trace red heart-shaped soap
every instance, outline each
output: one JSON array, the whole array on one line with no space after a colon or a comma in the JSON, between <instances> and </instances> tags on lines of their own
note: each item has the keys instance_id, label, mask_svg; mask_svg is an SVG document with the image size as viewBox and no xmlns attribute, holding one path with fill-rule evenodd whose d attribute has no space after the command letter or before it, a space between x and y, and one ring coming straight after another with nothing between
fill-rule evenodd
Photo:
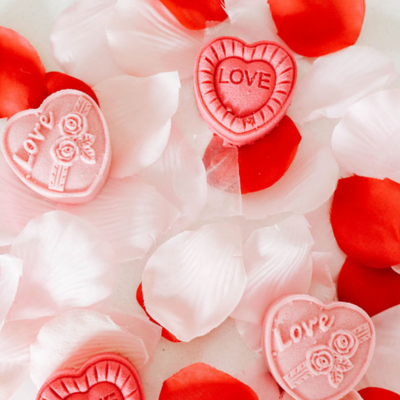
<instances>
[{"instance_id":1,"label":"red heart-shaped soap","mask_svg":"<svg viewBox=\"0 0 400 400\"><path fill-rule=\"evenodd\" d=\"M205 45L200 52L196 64L194 87L196 99L200 114L212 130L227 142L239 146L253 142L270 132L284 116L291 100L296 78L296 63L291 54L283 47L276 43L264 41L248 45L239 39L231 37L222 37L213 40Z\"/></svg>"},{"instance_id":2,"label":"red heart-shaped soap","mask_svg":"<svg viewBox=\"0 0 400 400\"><path fill-rule=\"evenodd\" d=\"M265 320L263 340L264 340L264 352L273 376L284 390L297 400L337 400L342 398L355 387L366 371L371 360L375 344L375 330L371 319L362 309L350 303L336 302L325 304L310 296L304 295L295 295L285 297L277 301L269 308Z\"/></svg>"},{"instance_id":3,"label":"red heart-shaped soap","mask_svg":"<svg viewBox=\"0 0 400 400\"><path fill-rule=\"evenodd\" d=\"M109 171L111 158L111 148L107 125L100 109L94 100L85 93L75 90L62 90L48 97L42 104L39 109L23 111L13 116L6 124L2 139L2 149L6 160L18 177L30 188L43 196L59 202L72 203L80 203L89 201L96 196L104 184Z\"/></svg>"},{"instance_id":4,"label":"red heart-shaped soap","mask_svg":"<svg viewBox=\"0 0 400 400\"><path fill-rule=\"evenodd\" d=\"M144 400L144 394L139 375L133 366L126 358L114 353L104 353L93 357L89 360L78 370L68 369L57 372L49 378L41 388L37 396L37 400L63 400L68 398L68 400Z\"/></svg>"}]
</instances>

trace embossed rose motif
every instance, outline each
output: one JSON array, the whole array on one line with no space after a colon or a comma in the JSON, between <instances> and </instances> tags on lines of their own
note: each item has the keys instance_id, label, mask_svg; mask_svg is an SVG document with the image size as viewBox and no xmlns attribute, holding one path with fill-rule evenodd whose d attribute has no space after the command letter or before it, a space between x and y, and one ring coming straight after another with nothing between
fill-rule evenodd
<instances>
[{"instance_id":1,"label":"embossed rose motif","mask_svg":"<svg viewBox=\"0 0 400 400\"><path fill-rule=\"evenodd\" d=\"M315 375L324 375L328 374L334 365L334 360L335 358L332 349L327 346L319 346L309 350L307 354L307 364L310 371Z\"/></svg>"},{"instance_id":2,"label":"embossed rose motif","mask_svg":"<svg viewBox=\"0 0 400 400\"><path fill-rule=\"evenodd\" d=\"M53 145L51 153L54 160L57 164L62 165L66 167L70 167L75 161L79 156L79 148L75 142L70 139L63 138L59 140Z\"/></svg>"},{"instance_id":3,"label":"embossed rose motif","mask_svg":"<svg viewBox=\"0 0 400 400\"><path fill-rule=\"evenodd\" d=\"M62 135L75 137L82 134L87 132L87 124L88 126L87 120L85 116L77 112L73 112L66 115L60 120L59 125Z\"/></svg>"},{"instance_id":4,"label":"embossed rose motif","mask_svg":"<svg viewBox=\"0 0 400 400\"><path fill-rule=\"evenodd\" d=\"M358 346L358 341L354 334L348 331L340 330L333 333L330 340L329 345L337 354L348 357L349 358L353 356L357 350Z\"/></svg>"}]
</instances>

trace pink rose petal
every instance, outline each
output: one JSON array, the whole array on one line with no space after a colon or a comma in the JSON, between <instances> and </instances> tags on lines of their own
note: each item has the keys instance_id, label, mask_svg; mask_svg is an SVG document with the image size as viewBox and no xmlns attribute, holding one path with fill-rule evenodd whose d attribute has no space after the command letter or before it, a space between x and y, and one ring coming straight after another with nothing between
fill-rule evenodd
<instances>
[{"instance_id":1,"label":"pink rose petal","mask_svg":"<svg viewBox=\"0 0 400 400\"><path fill-rule=\"evenodd\" d=\"M19 387L29 375L29 369L30 355L29 346L35 339L42 325L49 320L47 318L24 320L12 321L5 324L0 332L0 400L7 400Z\"/></svg>"},{"instance_id":2,"label":"pink rose petal","mask_svg":"<svg viewBox=\"0 0 400 400\"><path fill-rule=\"evenodd\" d=\"M74 4L63 12L56 21L51 34L50 39L52 43L54 55L58 62L67 73L82 80L88 84L93 85L103 80L123 73L114 62L107 40L106 33L106 27L118 0L82 0Z\"/></svg>"},{"instance_id":3,"label":"pink rose petal","mask_svg":"<svg viewBox=\"0 0 400 400\"><path fill-rule=\"evenodd\" d=\"M346 258L346 256L339 247L334 236L330 220L331 199L318 208L311 212L305 215L310 225L310 231L315 241L315 245L313 249L316 252L327 253L331 253L331 259L330 268L333 280L336 280L342 266Z\"/></svg>"},{"instance_id":4,"label":"pink rose petal","mask_svg":"<svg viewBox=\"0 0 400 400\"><path fill-rule=\"evenodd\" d=\"M339 118L344 114L348 107L366 95L382 89L397 78L397 74L393 62L381 52L369 47L353 46L338 52L318 58L314 62L312 67L303 79L299 80L288 115L296 122L300 123L324 117L333 118Z\"/></svg>"},{"instance_id":5,"label":"pink rose petal","mask_svg":"<svg viewBox=\"0 0 400 400\"><path fill-rule=\"evenodd\" d=\"M204 35L203 31L195 31L184 28L159 0L118 0L107 28L107 36L116 63L128 74L138 76L147 76L159 73L178 70L182 79L193 76L194 61L201 46Z\"/></svg>"},{"instance_id":6,"label":"pink rose petal","mask_svg":"<svg viewBox=\"0 0 400 400\"><path fill-rule=\"evenodd\" d=\"M96 229L83 220L63 212L55 211L43 215L31 221L18 236L12 244L10 254L23 260L23 274L20 281L14 304L8 316L10 320L51 316L75 307L87 307L109 296L113 288L114 274L114 262L112 248L101 236Z\"/></svg>"},{"instance_id":7,"label":"pink rose petal","mask_svg":"<svg viewBox=\"0 0 400 400\"><path fill-rule=\"evenodd\" d=\"M181 216L174 226L174 230L182 230L195 220L205 203L207 194L207 188L206 175L204 165L201 159L190 146L182 135L177 129L173 127L171 133L167 147L160 158L148 168L142 171L140 175L144 180L154 186L173 204L179 209Z\"/></svg>"},{"instance_id":8,"label":"pink rose petal","mask_svg":"<svg viewBox=\"0 0 400 400\"><path fill-rule=\"evenodd\" d=\"M105 80L97 84L94 89L98 97L109 128L113 155L113 159L110 173L112 177L119 178L130 176L147 167L159 158L167 145L171 127L171 119L177 108L178 104L180 84L178 74L173 72L165 73L146 78L138 78L125 75Z\"/></svg>"},{"instance_id":9,"label":"pink rose petal","mask_svg":"<svg viewBox=\"0 0 400 400\"><path fill-rule=\"evenodd\" d=\"M231 24L231 28L237 36L248 43L252 43L265 40L283 43L281 39L276 35L277 30L272 18L268 3L262 0L225 0L225 10L229 17Z\"/></svg>"},{"instance_id":10,"label":"pink rose petal","mask_svg":"<svg viewBox=\"0 0 400 400\"><path fill-rule=\"evenodd\" d=\"M159 237L167 231L180 216L179 211L154 188L135 176L123 179L115 179L109 178L99 195L90 203L78 205L63 205L62 209L80 217L86 220L99 229L114 249L116 260L121 262L143 257Z\"/></svg>"},{"instance_id":11,"label":"pink rose petal","mask_svg":"<svg viewBox=\"0 0 400 400\"><path fill-rule=\"evenodd\" d=\"M6 245L11 243L18 234L30 220L46 212L54 210L56 207L55 203L42 197L24 185L13 172L6 162L3 155L0 152L0 245Z\"/></svg>"},{"instance_id":12,"label":"pink rose petal","mask_svg":"<svg viewBox=\"0 0 400 400\"><path fill-rule=\"evenodd\" d=\"M398 133L400 129L400 117L399 113L400 101L400 90L393 90L389 91L383 91L369 96L350 107L335 129L332 138L332 147L335 155L341 166L348 172L353 174L381 179L388 178L400 183L400 160L398 156L400 145L400 137Z\"/></svg>"},{"instance_id":13,"label":"pink rose petal","mask_svg":"<svg viewBox=\"0 0 400 400\"><path fill-rule=\"evenodd\" d=\"M308 294L320 300L325 303L329 302L334 300L336 295L336 287L331 274L330 268L332 257L332 253L325 253L313 252L312 254L313 266L312 279L310 288Z\"/></svg>"},{"instance_id":14,"label":"pink rose petal","mask_svg":"<svg viewBox=\"0 0 400 400\"><path fill-rule=\"evenodd\" d=\"M147 310L154 319L181 341L189 341L196 337L204 335L222 323L229 315L237 305L243 293L246 283L246 275L241 256L242 248L241 235L237 226L230 224L220 223L212 225L206 225L195 231L185 231L162 244L153 254L148 261L143 274L143 289L145 302Z\"/></svg>"},{"instance_id":15,"label":"pink rose petal","mask_svg":"<svg viewBox=\"0 0 400 400\"><path fill-rule=\"evenodd\" d=\"M292 216L282 222L274 226L262 228L253 232L245 244L243 251L243 258L248 278L246 289L238 306L231 315L234 318L257 324L261 326L267 309L272 302L285 295L300 293L307 293L310 287L312 274L312 266L311 249L314 242L309 230L308 222L301 216Z\"/></svg>"},{"instance_id":16,"label":"pink rose petal","mask_svg":"<svg viewBox=\"0 0 400 400\"><path fill-rule=\"evenodd\" d=\"M0 331L4 323L6 316L15 298L20 278L22 274L23 268L23 264L21 259L12 256L8 254L3 254L5 255L0 255Z\"/></svg>"}]
</instances>

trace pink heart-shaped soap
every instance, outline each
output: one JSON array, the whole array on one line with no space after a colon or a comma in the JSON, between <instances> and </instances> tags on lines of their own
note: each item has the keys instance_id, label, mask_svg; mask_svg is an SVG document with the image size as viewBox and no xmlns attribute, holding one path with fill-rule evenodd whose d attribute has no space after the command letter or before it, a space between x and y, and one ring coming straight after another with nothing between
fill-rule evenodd
<instances>
[{"instance_id":1,"label":"pink heart-shaped soap","mask_svg":"<svg viewBox=\"0 0 400 400\"><path fill-rule=\"evenodd\" d=\"M71 400L144 400L144 394L140 378L137 372L133 366L126 358L114 353L104 353L94 357L89 360L78 370L69 369L56 372L44 384L39 391L36 400L62 400L66 399Z\"/></svg>"},{"instance_id":2,"label":"pink heart-shaped soap","mask_svg":"<svg viewBox=\"0 0 400 400\"><path fill-rule=\"evenodd\" d=\"M74 90L62 90L48 97L42 104L39 109L23 111L10 118L5 127L2 139L2 150L6 160L18 177L30 188L43 196L59 202L72 203L80 203L89 201L96 196L104 184L109 171L111 158L111 148L107 125L100 109L92 98L82 92Z\"/></svg>"},{"instance_id":3,"label":"pink heart-shaped soap","mask_svg":"<svg viewBox=\"0 0 400 400\"><path fill-rule=\"evenodd\" d=\"M336 400L340 399L353 389L365 373L371 360L375 344L375 332L373 324L368 315L360 308L350 303L336 302L325 304L314 298L306 295L294 295L283 298L272 305L269 309L265 318L263 339L264 343L264 352L272 374L284 390L297 400Z\"/></svg>"},{"instance_id":4,"label":"pink heart-shaped soap","mask_svg":"<svg viewBox=\"0 0 400 400\"><path fill-rule=\"evenodd\" d=\"M248 45L239 39L231 37L221 37L211 41L203 47L197 58L194 83L195 95L200 114L212 130L227 142L239 146L251 143L269 133L282 119L291 101L296 78L296 63L291 54L283 47L277 43L264 41Z\"/></svg>"}]
</instances>

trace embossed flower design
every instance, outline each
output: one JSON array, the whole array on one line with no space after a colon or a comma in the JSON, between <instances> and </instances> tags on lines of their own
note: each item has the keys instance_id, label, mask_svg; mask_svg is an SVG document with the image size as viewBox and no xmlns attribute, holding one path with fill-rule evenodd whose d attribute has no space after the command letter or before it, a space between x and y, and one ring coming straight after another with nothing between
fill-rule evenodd
<instances>
[{"instance_id":1,"label":"embossed flower design","mask_svg":"<svg viewBox=\"0 0 400 400\"><path fill-rule=\"evenodd\" d=\"M352 332L342 330L338 330L331 335L329 346L324 345L314 347L307 352L306 359L308 369L314 376L323 375L328 375L328 382L332 387L337 388L344 378L344 373L354 368L354 364L349 359L354 355L358 348L359 341Z\"/></svg>"},{"instance_id":2,"label":"embossed flower design","mask_svg":"<svg viewBox=\"0 0 400 400\"><path fill-rule=\"evenodd\" d=\"M327 346L319 346L310 350L307 354L307 364L311 372L315 375L325 375L329 373L332 368L334 364L334 360L335 356L331 348Z\"/></svg>"},{"instance_id":3,"label":"embossed flower design","mask_svg":"<svg viewBox=\"0 0 400 400\"><path fill-rule=\"evenodd\" d=\"M352 332L340 330L332 334L329 345L336 353L349 358L353 356L357 350L358 346L358 341Z\"/></svg>"},{"instance_id":4,"label":"embossed flower design","mask_svg":"<svg viewBox=\"0 0 400 400\"><path fill-rule=\"evenodd\" d=\"M55 162L65 166L71 166L78 157L87 164L91 165L95 163L95 150L91 147L95 141L95 135L88 133L88 122L86 116L78 112L71 112L61 118L59 125L61 132L61 138L69 138L65 143L60 138L53 146L52 155ZM70 160L68 158L73 151L73 146L76 150ZM58 147L63 143L62 149Z\"/></svg>"},{"instance_id":5,"label":"embossed flower design","mask_svg":"<svg viewBox=\"0 0 400 400\"><path fill-rule=\"evenodd\" d=\"M87 132L88 126L87 120L85 116L77 112L73 112L66 115L60 120L59 125L62 135L75 137L79 135Z\"/></svg>"},{"instance_id":6,"label":"embossed flower design","mask_svg":"<svg viewBox=\"0 0 400 400\"><path fill-rule=\"evenodd\" d=\"M68 139L63 137L56 141L51 150L51 154L53 158L56 163L64 166L69 167L74 163L79 156L80 152L78 147L74 140Z\"/></svg>"}]
</instances>

